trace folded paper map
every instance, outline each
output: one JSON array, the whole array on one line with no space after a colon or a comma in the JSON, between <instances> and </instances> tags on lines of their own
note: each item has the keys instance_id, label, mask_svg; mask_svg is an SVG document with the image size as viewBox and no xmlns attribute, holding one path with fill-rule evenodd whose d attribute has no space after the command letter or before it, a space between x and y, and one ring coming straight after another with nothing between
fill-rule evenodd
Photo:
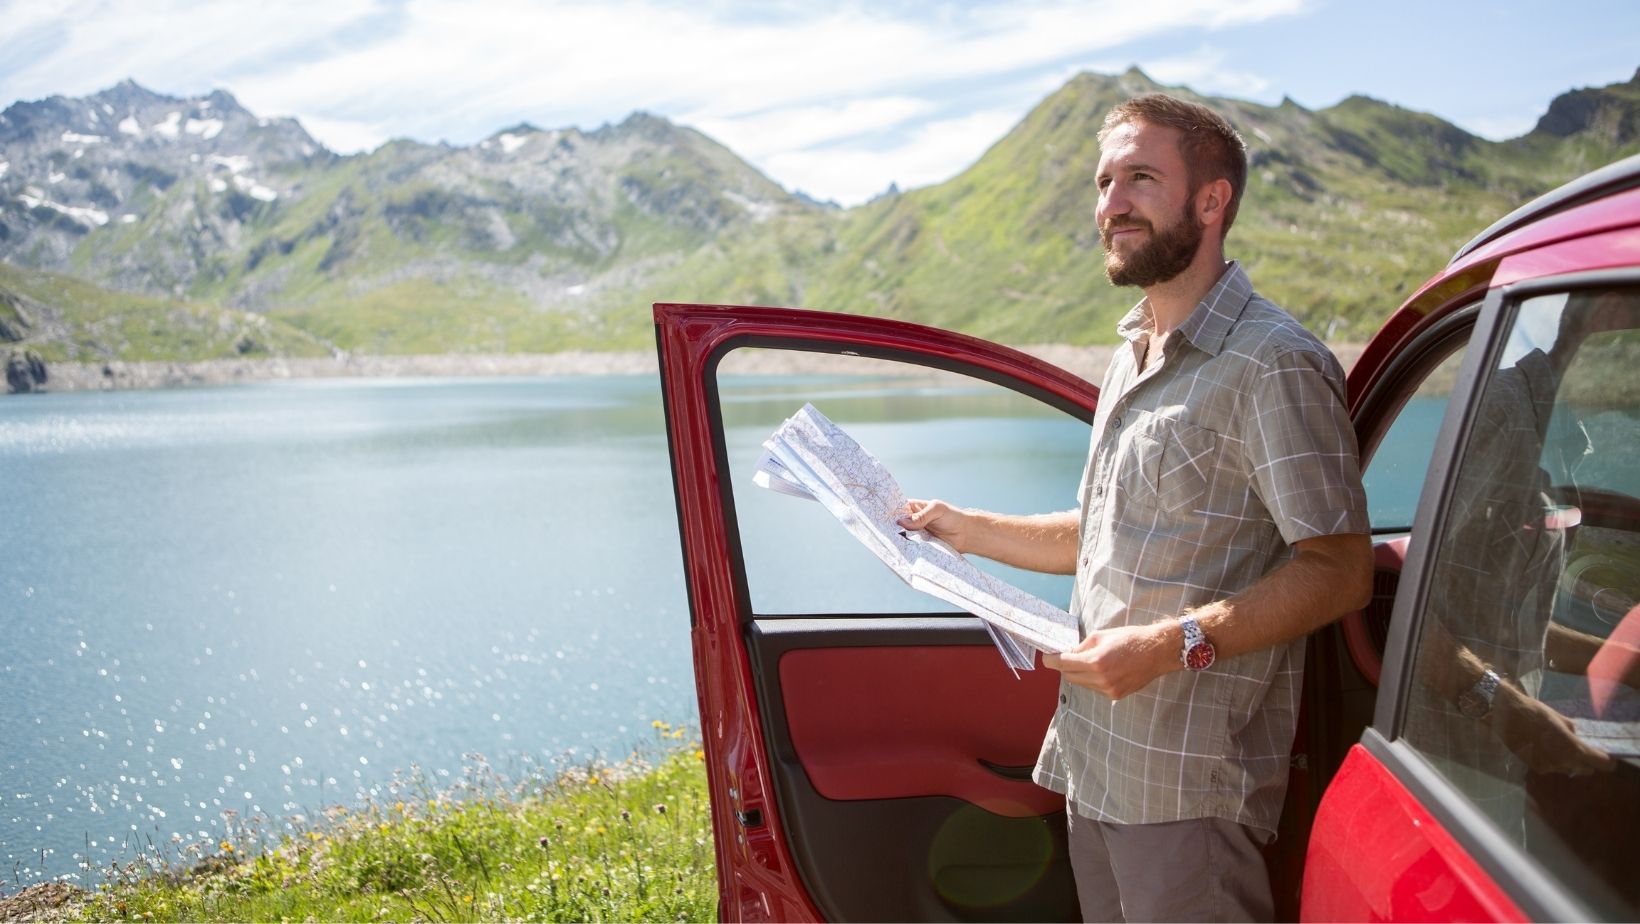
<instances>
[{"instance_id":1,"label":"folded paper map","mask_svg":"<svg viewBox=\"0 0 1640 924\"><path fill-rule=\"evenodd\" d=\"M891 473L873 456L809 403L770 435L753 477L756 484L783 494L818 501L844 525L852 535L912 587L980 617L1010 668L1028 670L1035 666L1032 651L1061 652L1075 647L1080 638L1076 620L1067 612L975 567L951 546L925 532L903 530L896 521L907 512L907 500Z\"/></svg>"}]
</instances>

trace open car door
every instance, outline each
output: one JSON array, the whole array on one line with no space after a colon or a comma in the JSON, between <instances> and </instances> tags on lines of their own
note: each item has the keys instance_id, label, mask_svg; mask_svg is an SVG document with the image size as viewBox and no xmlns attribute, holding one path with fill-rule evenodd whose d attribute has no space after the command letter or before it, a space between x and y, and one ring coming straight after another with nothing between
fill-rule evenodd
<instances>
[{"instance_id":1,"label":"open car door","mask_svg":"<svg viewBox=\"0 0 1640 924\"><path fill-rule=\"evenodd\" d=\"M956 502L1029 512L1072 507L1098 391L1085 380L1020 352L961 335L891 320L786 309L658 304L654 314L692 628L691 633L719 872L722 920L1072 920L1079 914L1065 849L1063 800L1028 779L1058 691L1055 671L1010 672L977 619L907 589L814 503L766 492L750 482L762 438L809 400L885 461L910 496L949 496ZM1071 586L1014 572L1003 576L1064 607ZM800 379L766 373L813 366L815 356L831 357L823 373ZM954 467L984 481L982 497L946 478ZM856 364L838 377L836 362Z\"/></svg>"}]
</instances>

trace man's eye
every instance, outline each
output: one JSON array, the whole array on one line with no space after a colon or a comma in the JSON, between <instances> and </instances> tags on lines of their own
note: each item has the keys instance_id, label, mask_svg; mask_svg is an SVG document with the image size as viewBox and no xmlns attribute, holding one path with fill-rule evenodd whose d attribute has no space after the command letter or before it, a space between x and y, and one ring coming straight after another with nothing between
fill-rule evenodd
<instances>
[{"instance_id":1,"label":"man's eye","mask_svg":"<svg viewBox=\"0 0 1640 924\"><path fill-rule=\"evenodd\" d=\"M1142 172L1138 172L1133 175L1133 180L1146 179L1152 179L1151 175L1147 173Z\"/></svg>"}]
</instances>

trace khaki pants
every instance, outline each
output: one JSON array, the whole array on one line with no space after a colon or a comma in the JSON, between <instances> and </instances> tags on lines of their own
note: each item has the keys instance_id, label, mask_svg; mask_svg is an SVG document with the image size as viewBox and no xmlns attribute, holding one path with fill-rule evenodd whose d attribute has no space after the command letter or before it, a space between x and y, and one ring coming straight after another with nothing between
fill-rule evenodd
<instances>
[{"instance_id":1,"label":"khaki pants","mask_svg":"<svg viewBox=\"0 0 1640 924\"><path fill-rule=\"evenodd\" d=\"M1273 916L1273 901L1268 876L1255 831L1227 819L1207 818L1157 824L1129 825L1092 821L1068 811L1069 853L1084 921L1143 922L1166 921L1270 921Z\"/></svg>"}]
</instances>

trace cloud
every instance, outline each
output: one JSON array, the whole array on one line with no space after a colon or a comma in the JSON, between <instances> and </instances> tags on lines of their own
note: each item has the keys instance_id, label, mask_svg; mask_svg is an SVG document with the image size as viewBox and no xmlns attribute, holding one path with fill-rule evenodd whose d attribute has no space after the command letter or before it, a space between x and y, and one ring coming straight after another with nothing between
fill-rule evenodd
<instances>
[{"instance_id":1,"label":"cloud","mask_svg":"<svg viewBox=\"0 0 1640 924\"><path fill-rule=\"evenodd\" d=\"M836 103L779 108L741 117L726 117L708 113L684 113L679 119L715 138L743 156L757 158L784 151L805 149L893 129L929 112L934 106L930 101L896 96L842 101Z\"/></svg>"},{"instance_id":2,"label":"cloud","mask_svg":"<svg viewBox=\"0 0 1640 924\"><path fill-rule=\"evenodd\" d=\"M1204 45L1194 53L1144 61L1140 66L1151 77L1161 83L1172 85L1186 85L1199 93L1234 96L1245 99L1261 97L1270 87L1269 81L1261 76L1250 72L1231 69L1225 65L1226 52Z\"/></svg>"},{"instance_id":3,"label":"cloud","mask_svg":"<svg viewBox=\"0 0 1640 924\"><path fill-rule=\"evenodd\" d=\"M27 0L7 6L0 20L0 48L6 48L14 38L33 35L30 57L17 66L0 63L0 72L8 97L28 100L57 94L82 95L106 88L129 76L178 92L200 92L221 86L225 78L244 73L244 65L295 58L321 50L327 36L378 11L376 0L294 0L288 3L248 6L238 3L167 0L123 4L114 0Z\"/></svg>"},{"instance_id":4,"label":"cloud","mask_svg":"<svg viewBox=\"0 0 1640 924\"><path fill-rule=\"evenodd\" d=\"M156 0L140 4L101 0L72 0L66 5L24 1L0 23L0 50L20 41L31 53L0 64L0 80L18 98L87 93L129 76L162 92L193 93L224 85L259 115L295 115L325 144L344 153L368 148L396 136L466 144L523 119L545 127L594 127L642 108L700 128L758 164L779 183L849 202L894 180L904 186L942 180L977 156L1042 97L1044 77L1065 75L1137 39L1206 33L1302 12L1304 0L1155 0L1138 6L1118 0L979 3L799 5L671 0L391 0L298 0L253 6L216 0ZM1182 74L1208 66L1226 93L1255 80L1197 56L1160 63Z\"/></svg>"},{"instance_id":5,"label":"cloud","mask_svg":"<svg viewBox=\"0 0 1640 924\"><path fill-rule=\"evenodd\" d=\"M1020 113L1010 108L990 110L961 117L923 123L897 144L881 149L860 145L780 151L769 155L762 166L797 189L847 205L859 204L885 191L891 182L903 189L940 182L965 169L1017 122Z\"/></svg>"}]
</instances>

